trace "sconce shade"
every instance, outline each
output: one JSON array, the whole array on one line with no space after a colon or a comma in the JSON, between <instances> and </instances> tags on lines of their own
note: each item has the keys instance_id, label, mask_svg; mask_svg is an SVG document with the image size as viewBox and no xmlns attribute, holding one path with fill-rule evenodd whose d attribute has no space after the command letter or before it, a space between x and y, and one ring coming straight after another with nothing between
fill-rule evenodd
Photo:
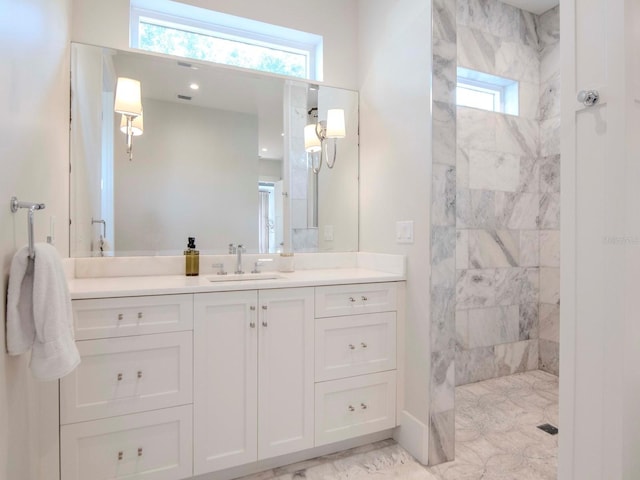
<instances>
[{"instance_id":1,"label":"sconce shade","mask_svg":"<svg viewBox=\"0 0 640 480\"><path fill-rule=\"evenodd\" d=\"M144 130L143 125L143 112L140 115L133 118L132 123L132 136L138 136L142 135ZM121 132L127 135L127 117L123 114L121 118L120 128Z\"/></svg>"},{"instance_id":2,"label":"sconce shade","mask_svg":"<svg viewBox=\"0 0 640 480\"><path fill-rule=\"evenodd\" d=\"M329 109L327 112L327 119L326 138L344 138L346 135L344 109Z\"/></svg>"},{"instance_id":3,"label":"sconce shade","mask_svg":"<svg viewBox=\"0 0 640 480\"><path fill-rule=\"evenodd\" d=\"M119 77L117 80L114 110L114 112L134 117L142 114L141 92L140 81L124 77Z\"/></svg>"},{"instance_id":4,"label":"sconce shade","mask_svg":"<svg viewBox=\"0 0 640 480\"><path fill-rule=\"evenodd\" d=\"M304 127L304 138L305 148L306 152L311 153L319 152L321 149L321 141L316 132L316 124L310 124Z\"/></svg>"}]
</instances>

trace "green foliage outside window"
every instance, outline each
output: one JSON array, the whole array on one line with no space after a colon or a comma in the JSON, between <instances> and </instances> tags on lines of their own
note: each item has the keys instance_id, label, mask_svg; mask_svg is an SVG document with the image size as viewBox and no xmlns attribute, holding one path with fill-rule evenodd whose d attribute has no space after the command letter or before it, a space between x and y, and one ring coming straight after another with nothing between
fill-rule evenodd
<instances>
[{"instance_id":1,"label":"green foliage outside window","mask_svg":"<svg viewBox=\"0 0 640 480\"><path fill-rule=\"evenodd\" d=\"M139 26L139 48L150 51L252 69L301 78L307 78L306 55L284 51L262 46L235 41L140 21Z\"/></svg>"}]
</instances>

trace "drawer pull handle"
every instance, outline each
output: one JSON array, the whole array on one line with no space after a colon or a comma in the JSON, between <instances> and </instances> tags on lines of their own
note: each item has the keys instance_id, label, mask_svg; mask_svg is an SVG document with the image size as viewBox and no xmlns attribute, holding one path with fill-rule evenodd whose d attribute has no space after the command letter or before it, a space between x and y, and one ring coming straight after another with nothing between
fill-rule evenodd
<instances>
[{"instance_id":1,"label":"drawer pull handle","mask_svg":"<svg viewBox=\"0 0 640 480\"><path fill-rule=\"evenodd\" d=\"M256 310L256 306L253 306L253 305L249 307L250 309L250 311L254 311Z\"/></svg>"},{"instance_id":2,"label":"drawer pull handle","mask_svg":"<svg viewBox=\"0 0 640 480\"><path fill-rule=\"evenodd\" d=\"M351 412L355 411L355 408L351 405L349 405L348 408L349 411Z\"/></svg>"},{"instance_id":3,"label":"drawer pull handle","mask_svg":"<svg viewBox=\"0 0 640 480\"><path fill-rule=\"evenodd\" d=\"M362 342L361 343L361 347L363 348L367 348L368 346L366 343Z\"/></svg>"},{"instance_id":4,"label":"drawer pull handle","mask_svg":"<svg viewBox=\"0 0 640 480\"><path fill-rule=\"evenodd\" d=\"M356 302L355 298L351 297L349 297L349 301L352 303L355 303Z\"/></svg>"},{"instance_id":5,"label":"drawer pull handle","mask_svg":"<svg viewBox=\"0 0 640 480\"><path fill-rule=\"evenodd\" d=\"M138 456L141 457L143 454L143 448L141 447L139 447L137 451Z\"/></svg>"},{"instance_id":6,"label":"drawer pull handle","mask_svg":"<svg viewBox=\"0 0 640 480\"><path fill-rule=\"evenodd\" d=\"M119 321L123 320L124 316L122 313L119 313L117 317L118 321Z\"/></svg>"},{"instance_id":7,"label":"drawer pull handle","mask_svg":"<svg viewBox=\"0 0 640 480\"><path fill-rule=\"evenodd\" d=\"M137 378L140 379L143 377L143 373L142 371L138 371L137 374Z\"/></svg>"},{"instance_id":8,"label":"drawer pull handle","mask_svg":"<svg viewBox=\"0 0 640 480\"><path fill-rule=\"evenodd\" d=\"M123 375L122 373L118 373L117 376L117 381L122 381L123 379Z\"/></svg>"},{"instance_id":9,"label":"drawer pull handle","mask_svg":"<svg viewBox=\"0 0 640 480\"><path fill-rule=\"evenodd\" d=\"M124 457L123 451L119 451L118 454L118 459L120 462L123 458L123 455Z\"/></svg>"},{"instance_id":10,"label":"drawer pull handle","mask_svg":"<svg viewBox=\"0 0 640 480\"><path fill-rule=\"evenodd\" d=\"M143 314L142 312L138 312L137 317L138 319L142 319L143 318Z\"/></svg>"},{"instance_id":11,"label":"drawer pull handle","mask_svg":"<svg viewBox=\"0 0 640 480\"><path fill-rule=\"evenodd\" d=\"M262 326L264 327L268 327L268 323L265 319L265 321L262 321Z\"/></svg>"},{"instance_id":12,"label":"drawer pull handle","mask_svg":"<svg viewBox=\"0 0 640 480\"><path fill-rule=\"evenodd\" d=\"M365 410L368 408L366 404L362 403L361 402L361 407L364 411Z\"/></svg>"},{"instance_id":13,"label":"drawer pull handle","mask_svg":"<svg viewBox=\"0 0 640 480\"><path fill-rule=\"evenodd\" d=\"M365 302L369 299L365 296L361 296L362 301L366 301Z\"/></svg>"},{"instance_id":14,"label":"drawer pull handle","mask_svg":"<svg viewBox=\"0 0 640 480\"><path fill-rule=\"evenodd\" d=\"M253 321L251 321L250 324L250 328L254 328L256 327L256 323Z\"/></svg>"},{"instance_id":15,"label":"drawer pull handle","mask_svg":"<svg viewBox=\"0 0 640 480\"><path fill-rule=\"evenodd\" d=\"M356 347L352 344L349 344L349 348L350 350L354 350L355 348Z\"/></svg>"},{"instance_id":16,"label":"drawer pull handle","mask_svg":"<svg viewBox=\"0 0 640 480\"><path fill-rule=\"evenodd\" d=\"M268 306L266 305L262 305L262 310L267 310L268 308Z\"/></svg>"}]
</instances>

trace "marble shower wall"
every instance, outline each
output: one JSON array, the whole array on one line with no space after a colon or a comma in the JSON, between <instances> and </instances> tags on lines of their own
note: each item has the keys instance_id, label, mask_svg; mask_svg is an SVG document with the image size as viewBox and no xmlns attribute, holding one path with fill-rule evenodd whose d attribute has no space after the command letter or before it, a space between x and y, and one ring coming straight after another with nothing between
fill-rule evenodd
<instances>
[{"instance_id":1,"label":"marble shower wall","mask_svg":"<svg viewBox=\"0 0 640 480\"><path fill-rule=\"evenodd\" d=\"M540 101L539 110L541 151L540 176L541 206L543 210L543 221L540 226L540 294L539 317L539 368L558 376L559 362L560 245L560 84L559 7L556 7L536 18L536 22L539 39L540 63Z\"/></svg>"},{"instance_id":2,"label":"marble shower wall","mask_svg":"<svg viewBox=\"0 0 640 480\"><path fill-rule=\"evenodd\" d=\"M433 122L432 149L431 254L431 287L430 294L431 316L431 364L429 426L429 464L434 465L453 460L454 456L455 434L455 302L456 271L455 267L456 245L456 109L455 101L456 71L456 0L432 0L433 45L432 50L432 116Z\"/></svg>"},{"instance_id":3,"label":"marble shower wall","mask_svg":"<svg viewBox=\"0 0 640 480\"><path fill-rule=\"evenodd\" d=\"M494 0L458 0L457 17L457 65L519 81L520 115L513 116L463 107L457 107L456 200L456 351L455 358L456 384L460 385L538 368L540 354L541 314L550 320L545 335L552 336L553 298L557 297L557 264L551 265L559 256L553 244L559 230L559 156L556 151L559 116L555 115L558 105L557 90L558 78L548 74L553 70L549 64L556 53L551 45L552 39L558 40L558 30L553 31L553 11L540 17ZM549 340L544 338L545 359L551 357ZM542 44L539 30L544 27Z\"/></svg>"}]
</instances>

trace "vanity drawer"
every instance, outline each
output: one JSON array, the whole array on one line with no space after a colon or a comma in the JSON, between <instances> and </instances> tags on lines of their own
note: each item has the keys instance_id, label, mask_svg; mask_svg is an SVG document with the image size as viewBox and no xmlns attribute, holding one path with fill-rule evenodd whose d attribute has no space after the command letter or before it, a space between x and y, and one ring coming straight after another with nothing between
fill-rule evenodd
<instances>
[{"instance_id":1,"label":"vanity drawer","mask_svg":"<svg viewBox=\"0 0 640 480\"><path fill-rule=\"evenodd\" d=\"M396 427L396 371L391 371L319 383L315 384L315 445L318 446L384 430Z\"/></svg>"},{"instance_id":2,"label":"vanity drawer","mask_svg":"<svg viewBox=\"0 0 640 480\"><path fill-rule=\"evenodd\" d=\"M65 424L192 403L192 332L175 332L171 333L96 340L78 341L77 346L81 356L81 364L70 374L60 381L60 406L61 424Z\"/></svg>"},{"instance_id":3,"label":"vanity drawer","mask_svg":"<svg viewBox=\"0 0 640 480\"><path fill-rule=\"evenodd\" d=\"M317 287L315 297L315 317L323 317L342 316L355 314L393 311L397 310L397 288L395 283L373 283L369 284L344 285Z\"/></svg>"},{"instance_id":4,"label":"vanity drawer","mask_svg":"<svg viewBox=\"0 0 640 480\"><path fill-rule=\"evenodd\" d=\"M170 295L139 297L129 297L102 299L74 300L72 304L73 310L76 340L81 340L158 333L188 330L193 330L193 295L186 295Z\"/></svg>"},{"instance_id":5,"label":"vanity drawer","mask_svg":"<svg viewBox=\"0 0 640 480\"><path fill-rule=\"evenodd\" d=\"M316 319L315 334L315 381L323 381L395 369L396 365L396 312L391 312L381 313Z\"/></svg>"},{"instance_id":6,"label":"vanity drawer","mask_svg":"<svg viewBox=\"0 0 640 480\"><path fill-rule=\"evenodd\" d=\"M192 477L192 406L183 406L149 412L63 426L61 428L61 478L65 480L95 480L118 479L175 480Z\"/></svg>"}]
</instances>

